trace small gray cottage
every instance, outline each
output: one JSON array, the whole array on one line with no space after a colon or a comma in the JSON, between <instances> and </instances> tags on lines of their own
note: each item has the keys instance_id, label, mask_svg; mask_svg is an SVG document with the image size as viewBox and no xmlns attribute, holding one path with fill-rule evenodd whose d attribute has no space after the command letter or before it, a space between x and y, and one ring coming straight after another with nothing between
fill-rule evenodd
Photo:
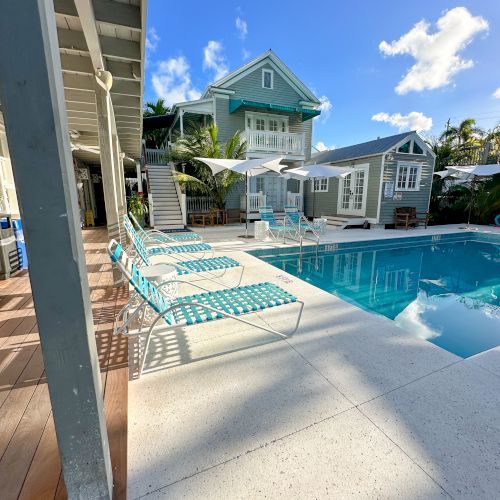
<instances>
[{"instance_id":1,"label":"small gray cottage","mask_svg":"<svg viewBox=\"0 0 500 500\"><path fill-rule=\"evenodd\" d=\"M357 223L367 221L373 225L387 226L394 223L394 213L396 207L416 207L418 212L428 212L435 159L435 155L418 134L412 131L351 146L322 152L314 155L309 163L322 163L346 167L353 167L353 172L343 177L317 180L313 182L307 182L305 186L305 212L307 216L320 215L350 218Z\"/></svg>"}]
</instances>

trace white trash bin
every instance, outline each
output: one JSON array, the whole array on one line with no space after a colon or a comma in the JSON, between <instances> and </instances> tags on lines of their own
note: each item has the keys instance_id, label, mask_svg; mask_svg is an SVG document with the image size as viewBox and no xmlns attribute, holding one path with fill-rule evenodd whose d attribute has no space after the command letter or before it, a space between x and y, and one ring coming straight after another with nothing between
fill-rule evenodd
<instances>
[{"instance_id":1,"label":"white trash bin","mask_svg":"<svg viewBox=\"0 0 500 500\"><path fill-rule=\"evenodd\" d=\"M269 235L269 222L265 221L256 221L254 224L254 234L255 238L262 241L268 239Z\"/></svg>"}]
</instances>

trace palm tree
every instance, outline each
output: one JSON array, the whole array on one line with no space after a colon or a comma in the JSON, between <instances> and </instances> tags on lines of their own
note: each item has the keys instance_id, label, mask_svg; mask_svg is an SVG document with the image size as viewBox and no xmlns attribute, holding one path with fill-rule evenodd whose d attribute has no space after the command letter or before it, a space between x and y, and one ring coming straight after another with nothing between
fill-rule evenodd
<instances>
[{"instance_id":1,"label":"palm tree","mask_svg":"<svg viewBox=\"0 0 500 500\"><path fill-rule=\"evenodd\" d=\"M165 129L158 129L149 131L143 133L143 137L146 141L146 146L152 148L161 149L165 141L167 130ZM164 99L158 98L156 102L146 102L143 114L144 117L161 116L169 113L170 109L165 103Z\"/></svg>"},{"instance_id":2,"label":"palm tree","mask_svg":"<svg viewBox=\"0 0 500 500\"><path fill-rule=\"evenodd\" d=\"M218 128L214 123L206 127L193 127L185 137L178 139L171 153L171 160L187 164L189 173L175 171L174 175L181 186L185 187L189 192L202 194L208 196L212 201L214 208L224 208L227 195L233 190L236 185L244 179L243 175L229 170L225 170L215 175L207 165L194 159L196 157L213 158L244 159L246 154L246 143L241 141L239 130L224 144L218 140Z\"/></svg>"},{"instance_id":3,"label":"palm tree","mask_svg":"<svg viewBox=\"0 0 500 500\"><path fill-rule=\"evenodd\" d=\"M458 126L449 126L441 135L441 139L444 141L448 141L453 145L458 147L469 146L476 146L481 144L481 140L484 134L484 130L476 125L476 119L468 118L461 122Z\"/></svg>"}]
</instances>

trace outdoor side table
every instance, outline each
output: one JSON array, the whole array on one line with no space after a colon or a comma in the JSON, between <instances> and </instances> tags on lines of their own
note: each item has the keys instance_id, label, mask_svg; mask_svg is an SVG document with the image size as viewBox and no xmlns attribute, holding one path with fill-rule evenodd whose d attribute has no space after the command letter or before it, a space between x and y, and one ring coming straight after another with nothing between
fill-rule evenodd
<instances>
[{"instance_id":1,"label":"outdoor side table","mask_svg":"<svg viewBox=\"0 0 500 500\"><path fill-rule=\"evenodd\" d=\"M254 224L254 234L256 239L263 240L267 239L269 236L269 222L267 221L256 221Z\"/></svg>"},{"instance_id":2,"label":"outdoor side table","mask_svg":"<svg viewBox=\"0 0 500 500\"><path fill-rule=\"evenodd\" d=\"M212 218L210 212L193 212L191 215L191 225L194 226L199 226L206 227L207 223L207 219L211 221Z\"/></svg>"},{"instance_id":3,"label":"outdoor side table","mask_svg":"<svg viewBox=\"0 0 500 500\"><path fill-rule=\"evenodd\" d=\"M168 280L176 280L178 276L176 268L171 265L163 263L140 267L140 272L149 280L155 284L159 284ZM162 286L161 292L168 300L172 300L178 297L178 283L176 282Z\"/></svg>"}]
</instances>

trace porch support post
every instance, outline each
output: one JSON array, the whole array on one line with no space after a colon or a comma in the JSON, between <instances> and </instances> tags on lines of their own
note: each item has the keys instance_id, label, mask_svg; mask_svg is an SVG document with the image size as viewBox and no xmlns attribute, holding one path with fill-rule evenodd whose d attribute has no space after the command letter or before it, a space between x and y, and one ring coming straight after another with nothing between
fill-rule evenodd
<instances>
[{"instance_id":1,"label":"porch support post","mask_svg":"<svg viewBox=\"0 0 500 500\"><path fill-rule=\"evenodd\" d=\"M123 245L125 244L126 240L121 223L121 216L124 215L120 179L120 169L117 155L114 151L112 128L111 102L109 93L96 82L95 86L96 94L98 133L99 138L102 179L107 222L108 236L109 240L115 239ZM121 272L114 266L113 274L115 285L122 282Z\"/></svg>"},{"instance_id":2,"label":"porch support post","mask_svg":"<svg viewBox=\"0 0 500 500\"><path fill-rule=\"evenodd\" d=\"M103 405L103 398L77 201L76 185L71 154L53 0L32 0L24 2L3 2L0 25L0 92L18 197L22 212L30 266L29 273L64 479L69 498L110 499L112 494L112 474ZM24 37L19 44L19 33Z\"/></svg>"},{"instance_id":3,"label":"porch support post","mask_svg":"<svg viewBox=\"0 0 500 500\"><path fill-rule=\"evenodd\" d=\"M304 180L300 179L302 180L299 180L299 191L301 202L301 207L300 207L303 212L305 212L304 193Z\"/></svg>"},{"instance_id":4,"label":"porch support post","mask_svg":"<svg viewBox=\"0 0 500 500\"><path fill-rule=\"evenodd\" d=\"M143 191L142 179L141 164L138 160L136 163L136 171L138 186L138 193L142 193Z\"/></svg>"},{"instance_id":5,"label":"porch support post","mask_svg":"<svg viewBox=\"0 0 500 500\"><path fill-rule=\"evenodd\" d=\"M184 137L184 124L183 122L184 110L181 109L180 112L180 136L183 137Z\"/></svg>"},{"instance_id":6,"label":"porch support post","mask_svg":"<svg viewBox=\"0 0 500 500\"><path fill-rule=\"evenodd\" d=\"M127 210L126 195L125 184L124 167L123 162L124 154L120 150L119 141L117 135L113 135L113 154L116 166L117 166L117 186L119 195L118 196L118 208L120 216L124 215Z\"/></svg>"}]
</instances>

